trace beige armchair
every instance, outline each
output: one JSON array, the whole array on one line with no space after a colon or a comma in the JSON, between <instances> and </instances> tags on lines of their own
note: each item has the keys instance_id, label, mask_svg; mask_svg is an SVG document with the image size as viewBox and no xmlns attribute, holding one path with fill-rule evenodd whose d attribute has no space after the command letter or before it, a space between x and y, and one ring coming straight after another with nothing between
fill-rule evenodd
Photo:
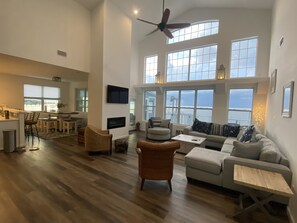
<instances>
[{"instance_id":1,"label":"beige armchair","mask_svg":"<svg viewBox=\"0 0 297 223\"><path fill-rule=\"evenodd\" d=\"M101 130L94 127L95 126L88 125L85 129L85 135L84 133L85 141L85 150L89 152L108 152L111 156L112 152L112 135L111 133L110 135L108 130Z\"/></svg>"},{"instance_id":2,"label":"beige armchair","mask_svg":"<svg viewBox=\"0 0 297 223\"><path fill-rule=\"evenodd\" d=\"M174 158L175 150L180 149L180 143L176 141L160 143L156 143L148 142L141 140L140 139L137 143L136 151L138 155L139 163L139 175L142 179L141 184L141 189L142 191L145 179L152 180L167 180L168 182L170 191L172 191L171 181L173 174Z\"/></svg>"},{"instance_id":3,"label":"beige armchair","mask_svg":"<svg viewBox=\"0 0 297 223\"><path fill-rule=\"evenodd\" d=\"M151 117L146 124L146 138L153 140L161 141L170 140L172 136L172 131L173 125L174 124L170 123L170 119L162 119L159 117Z\"/></svg>"}]
</instances>

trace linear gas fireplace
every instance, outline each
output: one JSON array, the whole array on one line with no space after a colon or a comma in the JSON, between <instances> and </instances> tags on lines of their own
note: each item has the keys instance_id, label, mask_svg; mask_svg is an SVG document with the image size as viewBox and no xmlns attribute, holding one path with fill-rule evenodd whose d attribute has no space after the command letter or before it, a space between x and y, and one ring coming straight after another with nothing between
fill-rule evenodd
<instances>
[{"instance_id":1,"label":"linear gas fireplace","mask_svg":"<svg viewBox=\"0 0 297 223\"><path fill-rule=\"evenodd\" d=\"M112 129L116 128L125 127L126 125L126 117L116 117L112 118L107 118L107 129Z\"/></svg>"}]
</instances>

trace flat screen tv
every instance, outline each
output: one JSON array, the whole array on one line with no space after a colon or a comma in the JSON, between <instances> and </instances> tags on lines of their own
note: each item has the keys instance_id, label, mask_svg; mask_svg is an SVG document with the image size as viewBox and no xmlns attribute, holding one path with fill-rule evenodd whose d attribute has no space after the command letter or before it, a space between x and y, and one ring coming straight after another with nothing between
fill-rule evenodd
<instances>
[{"instance_id":1,"label":"flat screen tv","mask_svg":"<svg viewBox=\"0 0 297 223\"><path fill-rule=\"evenodd\" d=\"M115 103L124 104L128 104L129 98L129 89L127 88L120 87L111 85L107 85L107 103Z\"/></svg>"}]
</instances>

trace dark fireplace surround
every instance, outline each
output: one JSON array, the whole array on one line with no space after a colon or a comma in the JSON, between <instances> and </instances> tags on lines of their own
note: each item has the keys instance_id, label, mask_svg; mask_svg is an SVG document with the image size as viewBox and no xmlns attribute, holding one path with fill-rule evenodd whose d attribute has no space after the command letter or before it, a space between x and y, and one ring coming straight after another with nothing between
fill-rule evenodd
<instances>
[{"instance_id":1,"label":"dark fireplace surround","mask_svg":"<svg viewBox=\"0 0 297 223\"><path fill-rule=\"evenodd\" d=\"M111 129L125 127L126 125L126 117L114 117L112 118L107 118L107 129Z\"/></svg>"}]
</instances>

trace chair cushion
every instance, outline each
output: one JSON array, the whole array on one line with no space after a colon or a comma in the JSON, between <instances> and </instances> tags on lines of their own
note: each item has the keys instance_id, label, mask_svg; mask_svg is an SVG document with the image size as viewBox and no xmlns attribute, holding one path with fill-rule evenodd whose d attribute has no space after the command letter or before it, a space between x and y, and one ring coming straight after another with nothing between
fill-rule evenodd
<instances>
[{"instance_id":1,"label":"chair cushion","mask_svg":"<svg viewBox=\"0 0 297 223\"><path fill-rule=\"evenodd\" d=\"M198 147L194 147L185 157L185 162L186 166L187 166L200 170L210 173L218 175L221 173L222 167L222 163L225 157L229 156L229 154L223 153L222 153L218 151L211 150Z\"/></svg>"},{"instance_id":2,"label":"chair cushion","mask_svg":"<svg viewBox=\"0 0 297 223\"><path fill-rule=\"evenodd\" d=\"M171 119L163 119L162 121L161 119L160 127L167 128L169 128L169 126Z\"/></svg>"},{"instance_id":3,"label":"chair cushion","mask_svg":"<svg viewBox=\"0 0 297 223\"><path fill-rule=\"evenodd\" d=\"M148 131L149 134L162 135L166 135L170 134L170 129L166 128L159 127L155 127L153 128L149 128Z\"/></svg>"}]
</instances>

